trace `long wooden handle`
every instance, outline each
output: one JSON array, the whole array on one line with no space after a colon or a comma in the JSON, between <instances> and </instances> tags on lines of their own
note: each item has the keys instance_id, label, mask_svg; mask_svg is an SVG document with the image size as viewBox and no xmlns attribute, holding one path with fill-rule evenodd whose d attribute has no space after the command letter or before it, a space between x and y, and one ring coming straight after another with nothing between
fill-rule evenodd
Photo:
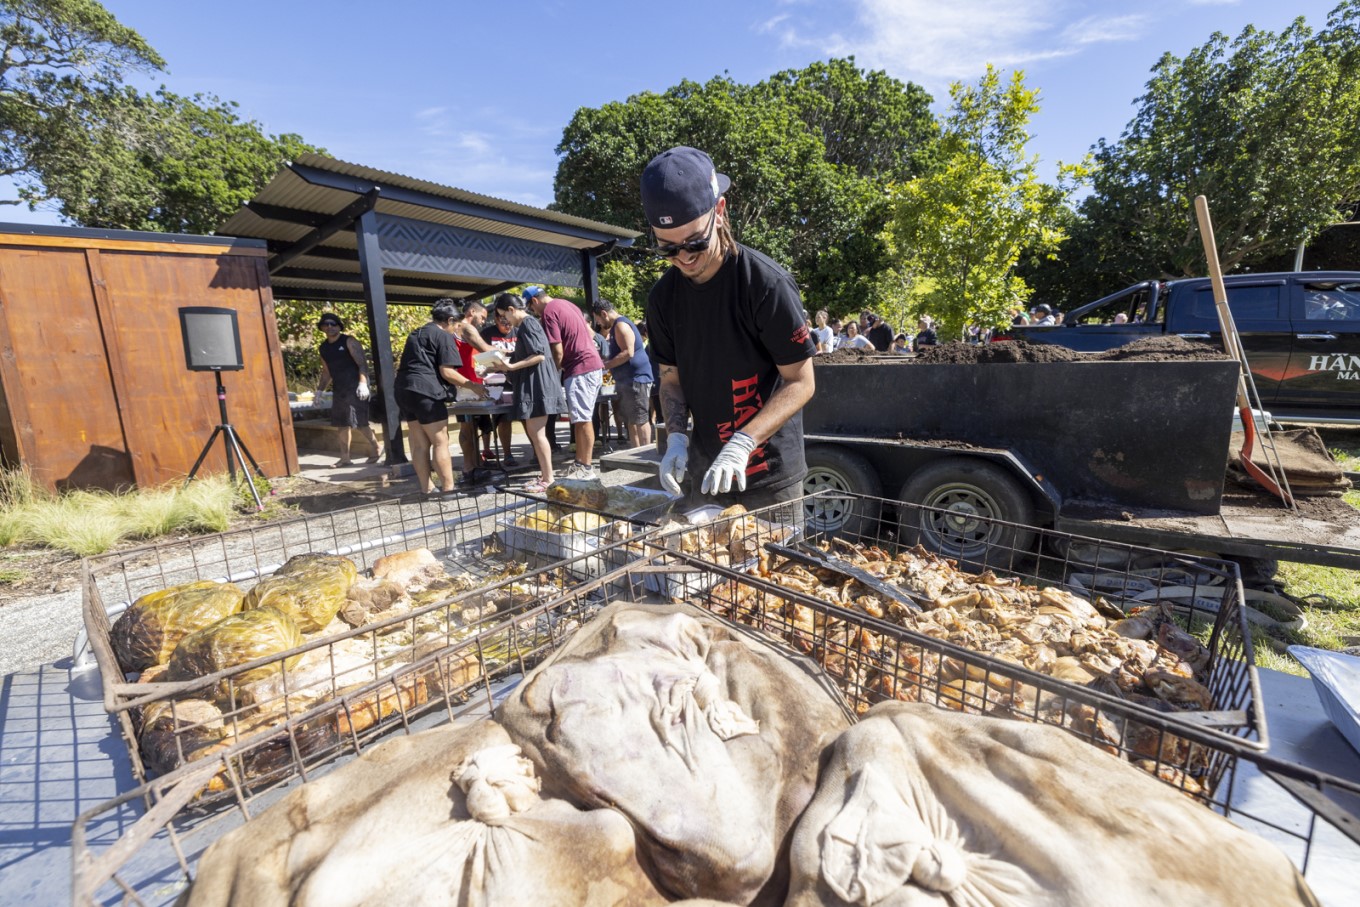
<instances>
[{"instance_id":1,"label":"long wooden handle","mask_svg":"<svg viewBox=\"0 0 1360 907\"><path fill-rule=\"evenodd\" d=\"M1195 208L1199 230L1206 257L1215 305L1219 320L1224 347L1229 356L1239 362L1239 367L1245 370L1248 366L1242 358L1239 338L1229 306L1207 200L1203 194L1195 197ZM1245 390L1244 382L1238 381L1237 404L1239 408L1249 412L1251 408Z\"/></svg>"}]
</instances>

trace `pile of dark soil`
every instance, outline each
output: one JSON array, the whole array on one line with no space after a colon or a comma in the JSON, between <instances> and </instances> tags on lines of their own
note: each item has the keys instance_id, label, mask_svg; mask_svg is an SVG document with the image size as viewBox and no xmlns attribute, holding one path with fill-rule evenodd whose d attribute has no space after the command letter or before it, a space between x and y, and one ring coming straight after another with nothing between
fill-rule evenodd
<instances>
[{"instance_id":1,"label":"pile of dark soil","mask_svg":"<svg viewBox=\"0 0 1360 907\"><path fill-rule=\"evenodd\" d=\"M897 354L879 353L872 348L862 349L848 347L835 350L830 353L820 354L815 357L815 364L863 364L871 362L878 363L892 361L904 362L909 361L908 357Z\"/></svg>"},{"instance_id":2,"label":"pile of dark soil","mask_svg":"<svg viewBox=\"0 0 1360 907\"><path fill-rule=\"evenodd\" d=\"M985 344L946 343L926 348L913 356L876 352L872 350L844 349L815 357L816 365L909 363L938 364L992 364L1094 361L1160 361L1221 360L1227 358L1221 346L1209 342L1185 340L1177 335L1148 337L1123 346L1097 353L1084 353L1053 344L1031 342L1022 338Z\"/></svg>"}]
</instances>

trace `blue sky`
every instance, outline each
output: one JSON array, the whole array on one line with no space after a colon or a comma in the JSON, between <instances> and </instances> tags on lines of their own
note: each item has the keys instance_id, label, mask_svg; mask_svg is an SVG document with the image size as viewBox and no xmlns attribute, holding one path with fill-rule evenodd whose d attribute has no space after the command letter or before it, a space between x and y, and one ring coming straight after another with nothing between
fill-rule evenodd
<instances>
[{"instance_id":1,"label":"blue sky","mask_svg":"<svg viewBox=\"0 0 1360 907\"><path fill-rule=\"evenodd\" d=\"M1099 138L1115 139L1131 117L1151 68L1162 53L1183 54L1219 30L1233 37L1247 24L1278 32L1298 15L1320 29L1337 0L1143 0L1139 3L1068 0L704 0L653 5L634 2L545 0L391 0L376 2L285 0L234 0L230 4L160 0L106 0L105 5L125 24L136 29L166 58L169 68L144 86L163 84L176 93L211 92L240 104L243 116L259 120L270 133L295 132L339 158L536 206L549 204L561 132L576 110L725 73L742 84L834 56L854 55L859 65L922 84L936 99L936 113L946 110L950 81L974 82L989 61L1004 70L1023 69L1029 86L1041 89L1041 111L1032 122L1031 152L1039 154L1046 178L1057 160L1077 160ZM4 205L0 220L57 223L54 213ZM13 198L12 187L0 185L0 197Z\"/></svg>"}]
</instances>

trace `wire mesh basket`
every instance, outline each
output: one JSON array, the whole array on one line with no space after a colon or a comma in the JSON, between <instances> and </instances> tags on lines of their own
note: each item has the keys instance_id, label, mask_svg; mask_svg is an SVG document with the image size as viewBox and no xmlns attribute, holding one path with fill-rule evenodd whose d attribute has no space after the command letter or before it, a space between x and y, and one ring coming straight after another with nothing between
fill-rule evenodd
<instances>
[{"instance_id":1,"label":"wire mesh basket","mask_svg":"<svg viewBox=\"0 0 1360 907\"><path fill-rule=\"evenodd\" d=\"M613 519L596 519L589 530L572 532L563 550L579 551L575 558L545 556L506 544L506 527L537 514L542 506L514 495L493 491L474 496L399 500L87 559L83 566L83 610L90 648L101 673L105 708L117 718L138 782L223 752L231 757L196 798L203 805L231 794L233 773L244 786L267 786L309 767L448 703L481 674L499 665L506 653L488 648L481 630L606 571L603 551L647 527ZM448 574L416 596L362 624L336 631L336 623L294 648L187 681L161 682L150 671L133 681L120 668L111 640L111 620L141 595L197 579L242 583L267 577L295 555L320 553L349 557L362 572L382 557L418 548L428 549ZM465 639L481 640L474 655L456 648Z\"/></svg>"},{"instance_id":2,"label":"wire mesh basket","mask_svg":"<svg viewBox=\"0 0 1360 907\"><path fill-rule=\"evenodd\" d=\"M818 532L805 515L827 510L823 494L690 528L666 528L632 542L673 564L672 585L705 589L704 604L724 617L758 628L816 659L840 685L857 713L884 699L923 700L960 711L999 713L1062 726L1197 795L1208 797L1231 767L1230 759L1176 734L1191 727L1241 748L1267 749L1268 739L1236 564L1139 548L969 517L972 537L989 540L963 566L900 540L900 527L937 519L912 505L838 493L846 508L860 512L896 507L899 520L858 521L859 531ZM1033 541L1022 549L1009 543L1019 537L1012 527ZM1141 632L1154 638L1135 641L1120 635ZM1143 607L1141 622L1124 617Z\"/></svg>"},{"instance_id":3,"label":"wire mesh basket","mask_svg":"<svg viewBox=\"0 0 1360 907\"><path fill-rule=\"evenodd\" d=\"M79 816L73 830L75 904L81 905L114 903L169 904L189 885L198 858L212 842L269 806L304 779L328 772L367 749L376 738L356 735L346 740L342 756L264 787L248 785L234 768L240 746L150 781ZM1175 723L1172 716L1142 715L1121 701L1107 702L1096 693L1003 663L995 666L985 656L937 640L921 639L921 647L981 668L995 679L1033 684L1065 704L1075 704L1126 728L1147 720L1162 739L1183 741L1185 748L1202 752L1223 774L1220 782L1195 793L1196 799L1277 843L1305 871L1316 845L1341 849L1343 861L1360 858L1360 835L1353 813L1360 809L1360 785L1266 756L1255 748L1256 740L1224 732L1213 724ZM787 625L751 608L759 597L773 596L796 602L794 594L755 576L687 554L655 548L618 569L564 591L554 599L496 621L471 637L425 655L417 670L499 649L505 657L477 676L442 689L436 711L405 717L399 728L409 734L451 720L488 714L526 671L560 645L600 608L618 601L660 601L659 596L636 597L648 578L677 572L700 579L708 591L689 600L719 617L765 634L777 642L787 639ZM1254 812L1242 778L1249 773L1284 785L1283 806L1277 800ZM214 778L225 775L232 809L206 812L186 808ZM865 687L846 684L842 674L839 685L852 718L868 702L882 697ZM820 638L821 650L850 656L857 651L847 634L835 629ZM930 694L920 696L939 707L984 711L984 703L952 699L942 687ZM1181 790L1188 789L1172 771L1183 763L1163 757L1157 777ZM1106 745L1075 721L1062 725L1100 746ZM294 715L291 727L305 728L313 715ZM866 616L860 629L875 629L880 623ZM843 614L844 610L822 602L825 612ZM842 628L857 622L843 619Z\"/></svg>"}]
</instances>

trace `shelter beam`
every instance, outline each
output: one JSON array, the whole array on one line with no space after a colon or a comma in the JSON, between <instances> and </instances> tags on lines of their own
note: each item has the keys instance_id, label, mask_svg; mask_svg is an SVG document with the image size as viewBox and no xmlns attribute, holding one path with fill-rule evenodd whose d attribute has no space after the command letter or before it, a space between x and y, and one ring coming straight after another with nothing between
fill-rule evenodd
<instances>
[{"instance_id":1,"label":"shelter beam","mask_svg":"<svg viewBox=\"0 0 1360 907\"><path fill-rule=\"evenodd\" d=\"M381 190L375 186L359 198L352 202L322 226L315 228L288 249L275 257L270 263L270 274L274 273L296 258L305 254L333 235L353 225L357 219L373 211Z\"/></svg>"}]
</instances>

